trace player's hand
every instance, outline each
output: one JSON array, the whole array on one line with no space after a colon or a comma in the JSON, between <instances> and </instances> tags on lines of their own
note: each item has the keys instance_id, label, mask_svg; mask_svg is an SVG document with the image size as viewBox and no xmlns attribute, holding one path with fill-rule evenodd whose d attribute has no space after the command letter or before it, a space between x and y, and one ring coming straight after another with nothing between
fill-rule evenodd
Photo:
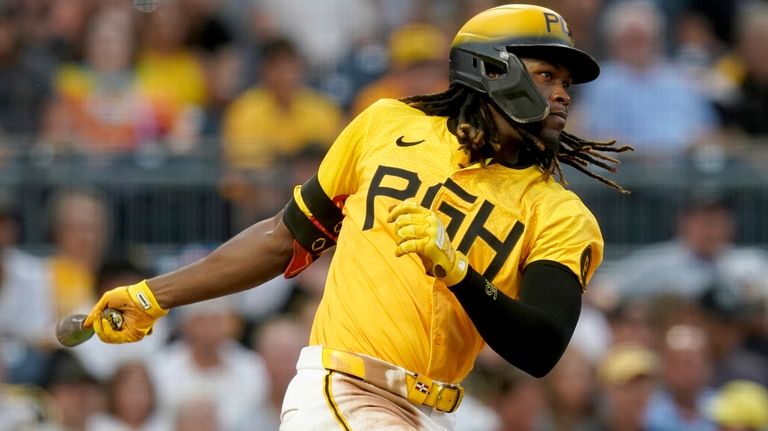
<instances>
[{"instance_id":1,"label":"player's hand","mask_svg":"<svg viewBox=\"0 0 768 431\"><path fill-rule=\"evenodd\" d=\"M125 343L138 341L151 332L154 322L159 318L166 315L168 311L160 307L146 282L146 280L133 285L117 287L105 293L93 308L83 323L83 327L93 327L94 331L102 341L109 343ZM116 330L108 319L102 316L102 312L107 308L117 310L123 315L123 326Z\"/></svg>"},{"instance_id":2,"label":"player's hand","mask_svg":"<svg viewBox=\"0 0 768 431\"><path fill-rule=\"evenodd\" d=\"M427 274L442 279L448 287L461 281L466 275L468 268L467 257L454 249L442 223L434 212L419 205L414 201L409 199L391 207L387 221L395 225L395 234L398 245L395 252L398 257L413 252L420 257L425 267Z\"/></svg>"}]
</instances>

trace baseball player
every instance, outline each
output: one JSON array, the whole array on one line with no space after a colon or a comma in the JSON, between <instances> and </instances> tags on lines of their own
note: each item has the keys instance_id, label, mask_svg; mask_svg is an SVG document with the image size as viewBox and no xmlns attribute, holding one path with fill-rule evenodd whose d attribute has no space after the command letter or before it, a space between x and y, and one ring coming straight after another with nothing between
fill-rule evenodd
<instances>
[{"instance_id":1,"label":"baseball player","mask_svg":"<svg viewBox=\"0 0 768 431\"><path fill-rule=\"evenodd\" d=\"M575 48L565 19L550 9L527 5L502 5L471 17L455 36L450 55L450 88L443 93L377 101L353 120L338 137L313 178L294 190L293 197L279 213L246 229L201 260L176 271L107 292L95 306L86 321L104 342L117 343L139 341L170 308L243 290L279 275L295 276L328 248L336 246L322 300L315 317L308 345L301 352L296 375L285 394L281 430L366 430L370 429L453 430L451 414L460 406L463 393L461 384L485 343L515 366L535 376L544 376L558 361L570 339L580 313L582 293L602 258L603 240L595 218L576 195L563 187L560 163L566 163L621 191L621 187L587 169L592 164L611 170L616 160L602 153L629 149L608 143L585 141L563 132L568 112L570 85L595 80L600 70L593 57ZM117 332L99 314L109 307L124 313L124 327Z\"/></svg>"}]
</instances>

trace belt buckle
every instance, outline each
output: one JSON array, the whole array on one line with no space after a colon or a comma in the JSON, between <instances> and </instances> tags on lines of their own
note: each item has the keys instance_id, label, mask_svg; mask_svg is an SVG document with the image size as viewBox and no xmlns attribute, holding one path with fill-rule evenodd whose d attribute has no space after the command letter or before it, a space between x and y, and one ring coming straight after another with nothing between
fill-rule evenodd
<instances>
[{"instance_id":1,"label":"belt buckle","mask_svg":"<svg viewBox=\"0 0 768 431\"><path fill-rule=\"evenodd\" d=\"M435 384L438 386L434 409L448 413L456 411L461 402L463 398L464 389L460 385L446 384ZM450 390L455 392L455 396L450 406L446 408L441 407L441 402L443 399L443 394L445 390Z\"/></svg>"}]
</instances>

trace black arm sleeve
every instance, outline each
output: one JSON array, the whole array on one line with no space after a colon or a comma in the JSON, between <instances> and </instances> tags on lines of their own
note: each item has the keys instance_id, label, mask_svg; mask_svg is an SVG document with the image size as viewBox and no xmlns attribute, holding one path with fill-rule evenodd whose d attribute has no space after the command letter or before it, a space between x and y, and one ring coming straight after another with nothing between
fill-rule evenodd
<instances>
[{"instance_id":1,"label":"black arm sleeve","mask_svg":"<svg viewBox=\"0 0 768 431\"><path fill-rule=\"evenodd\" d=\"M487 344L508 362L535 377L543 377L554 367L567 347L576 325L581 311L581 286L575 274L565 266L553 261L539 261L529 264L523 275L519 302L501 292L480 274L471 268L465 278L451 289Z\"/></svg>"}]
</instances>

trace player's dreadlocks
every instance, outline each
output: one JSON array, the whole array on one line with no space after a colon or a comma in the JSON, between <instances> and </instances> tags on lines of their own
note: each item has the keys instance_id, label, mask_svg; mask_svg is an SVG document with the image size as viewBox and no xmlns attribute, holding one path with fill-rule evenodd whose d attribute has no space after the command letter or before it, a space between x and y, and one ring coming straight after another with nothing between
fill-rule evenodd
<instances>
[{"instance_id":1,"label":"player's dreadlocks","mask_svg":"<svg viewBox=\"0 0 768 431\"><path fill-rule=\"evenodd\" d=\"M497 138L498 132L488 104L490 103L484 95L461 85L453 84L446 92L424 95L418 95L402 98L401 101L430 115L445 116L449 118L449 127L457 137L462 148L470 154L471 163L485 160L493 156L501 148ZM520 157L532 161L541 168L546 178L554 174L561 184L567 184L560 163L565 163L593 178L625 194L630 192L612 181L587 169L590 164L594 165L612 172L617 172L618 160L602 153L609 152L621 152L632 150L631 146L614 146L617 141L587 141L565 132L561 133L559 146L557 150L548 147L537 137L519 126L514 126L527 144L520 149Z\"/></svg>"}]
</instances>

